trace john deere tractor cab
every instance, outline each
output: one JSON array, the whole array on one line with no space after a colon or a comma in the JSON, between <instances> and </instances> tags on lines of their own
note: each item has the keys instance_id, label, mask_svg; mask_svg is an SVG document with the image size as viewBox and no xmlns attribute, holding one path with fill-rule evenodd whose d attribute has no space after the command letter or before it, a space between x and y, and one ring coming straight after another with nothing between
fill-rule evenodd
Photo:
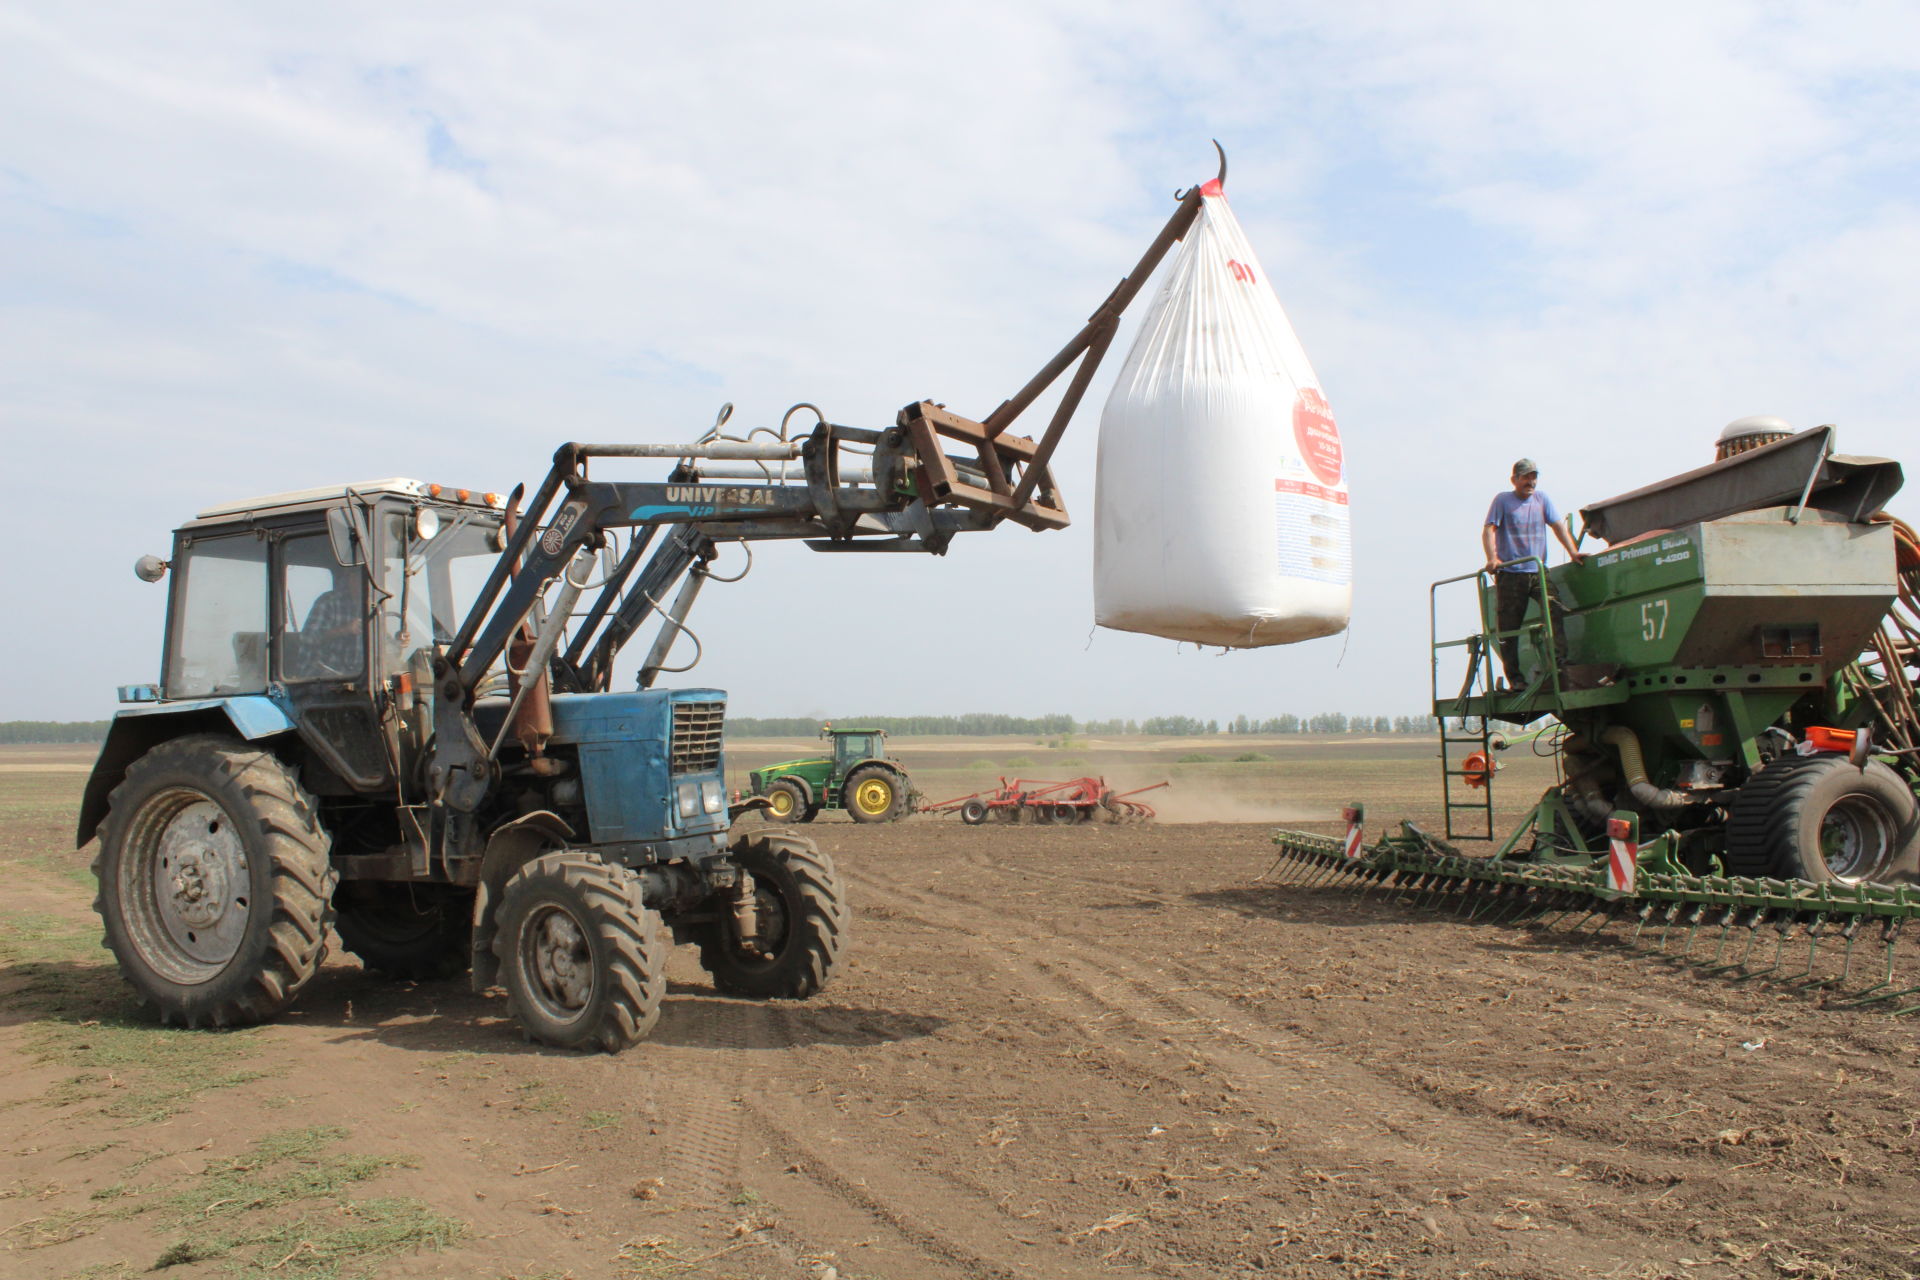
<instances>
[{"instance_id":1,"label":"john deere tractor cab","mask_svg":"<svg viewBox=\"0 0 1920 1280\"><path fill-rule=\"evenodd\" d=\"M405 977L450 975L471 966L477 991L500 982L527 1034L551 1045L621 1049L644 1037L658 1016L670 943L693 942L718 988L748 997L809 997L831 978L850 922L832 860L790 832L733 836L723 778L724 693L653 687L682 639L699 656L687 619L704 584L741 578L754 541L800 539L817 552L945 552L955 535L1012 521L1040 531L1068 523L1048 463L1130 301L1201 209L1196 185L1134 268L1066 346L1020 390L979 421L919 400L878 430L833 424L809 404L744 435L723 434L731 407L692 444L564 444L529 500L395 480L294 492L211 508L177 530L170 559L142 558L137 573L172 582L159 683L128 687L84 795L77 842L100 836L98 909L124 976L165 1020L196 1026L257 1022L283 1010L318 968L330 923L370 968ZM1038 442L1008 429L1069 367L1075 370ZM647 626L655 630L631 689L614 691L615 657ZM653 458L672 467L664 482L601 479L592 470ZM867 817L891 814L875 780ZM860 768L844 783L864 795Z\"/></svg>"},{"instance_id":2,"label":"john deere tractor cab","mask_svg":"<svg viewBox=\"0 0 1920 1280\"><path fill-rule=\"evenodd\" d=\"M766 799L761 816L772 822L812 822L822 810L844 809L854 821L862 823L888 822L908 815L914 790L903 764L885 753L885 731L873 728L837 728L830 724L823 727L820 736L831 743L831 755L785 761L756 770L749 776L752 795Z\"/></svg>"}]
</instances>

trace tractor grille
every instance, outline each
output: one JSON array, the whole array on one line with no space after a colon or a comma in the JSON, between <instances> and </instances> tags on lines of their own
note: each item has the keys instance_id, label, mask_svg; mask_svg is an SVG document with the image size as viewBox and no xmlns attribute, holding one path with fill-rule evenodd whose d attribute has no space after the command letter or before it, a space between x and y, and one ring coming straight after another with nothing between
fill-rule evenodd
<instances>
[{"instance_id":1,"label":"tractor grille","mask_svg":"<svg viewBox=\"0 0 1920 1280\"><path fill-rule=\"evenodd\" d=\"M672 732L670 756L670 773L677 775L711 772L720 767L723 739L725 702L676 702L672 704Z\"/></svg>"}]
</instances>

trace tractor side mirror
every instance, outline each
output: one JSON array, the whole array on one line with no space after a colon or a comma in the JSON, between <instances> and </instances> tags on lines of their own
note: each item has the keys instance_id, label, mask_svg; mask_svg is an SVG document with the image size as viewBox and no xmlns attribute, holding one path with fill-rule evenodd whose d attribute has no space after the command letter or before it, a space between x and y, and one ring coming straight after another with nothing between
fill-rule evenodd
<instances>
[{"instance_id":1,"label":"tractor side mirror","mask_svg":"<svg viewBox=\"0 0 1920 1280\"><path fill-rule=\"evenodd\" d=\"M160 581L165 575L171 563L151 554L139 557L134 566L134 573L144 582L152 583Z\"/></svg>"},{"instance_id":2,"label":"tractor side mirror","mask_svg":"<svg viewBox=\"0 0 1920 1280\"><path fill-rule=\"evenodd\" d=\"M344 507L335 507L327 511L327 530L332 552L337 562L344 567L365 564L365 554L358 527L349 510Z\"/></svg>"}]
</instances>

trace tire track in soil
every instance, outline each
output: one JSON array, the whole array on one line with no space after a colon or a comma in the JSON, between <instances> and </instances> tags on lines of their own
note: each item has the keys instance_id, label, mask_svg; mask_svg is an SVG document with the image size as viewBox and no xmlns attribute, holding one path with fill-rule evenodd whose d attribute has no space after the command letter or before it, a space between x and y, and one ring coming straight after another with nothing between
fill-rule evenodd
<instances>
[{"instance_id":1,"label":"tire track in soil","mask_svg":"<svg viewBox=\"0 0 1920 1280\"><path fill-rule=\"evenodd\" d=\"M680 1117L670 1149L677 1193L708 1208L736 1208L735 1195L761 1179L759 1173L796 1172L811 1191L802 1191L791 1181L772 1182L767 1201L784 1209L780 1222L762 1236L795 1270L835 1247L829 1242L882 1235L892 1240L863 1251L862 1269L879 1261L888 1275L1018 1278L1025 1277L1111 1277L1111 1270L1088 1271L1073 1257L1048 1249L1045 1263L976 1248L967 1241L994 1240L1007 1232L1004 1214L982 1214L953 1199L957 1183L926 1175L865 1145L836 1135L810 1136L821 1118L800 1097L783 1109L781 1081L766 1050L791 1049L799 1043L793 1010L781 1005L713 999L676 1004L676 1034L702 1044L702 1066L711 1066L713 1049L721 1050L729 1071L681 1073L674 1091Z\"/></svg>"},{"instance_id":2,"label":"tire track in soil","mask_svg":"<svg viewBox=\"0 0 1920 1280\"><path fill-rule=\"evenodd\" d=\"M799 1175L804 1191L788 1180L776 1183L767 1198L788 1210L769 1241L797 1268L836 1248L830 1242L869 1238L878 1232L891 1239L884 1243L867 1239L859 1269L892 1276L1068 1280L1112 1280L1112 1268L1093 1267L1039 1235L1012 1236L1015 1248L995 1247L1013 1232L1035 1230L989 1199L986 1189L948 1171L920 1169L854 1135L822 1130L820 1109L776 1086L758 1092L757 1083L779 1084L776 1071L744 1061L736 1075L733 1163L739 1186L755 1181L753 1170ZM713 1010L738 1017L723 1034L731 1048L773 1049L797 1046L797 1011L788 1005L747 1003L707 1005L707 1018L720 1020ZM741 1145L748 1132L739 1119L751 1121L751 1137L766 1150L748 1155Z\"/></svg>"},{"instance_id":3,"label":"tire track in soil","mask_svg":"<svg viewBox=\"0 0 1920 1280\"><path fill-rule=\"evenodd\" d=\"M744 1091L748 1051L757 1046L748 1028L751 1006L712 999L676 1002L668 1006L676 1036L702 1045L701 1050L675 1048L667 1052L675 1057L686 1057L689 1070L677 1070L669 1063L665 1072L674 1078L672 1118L675 1132L669 1146L670 1183L677 1193L710 1207L722 1206L740 1183L743 1124L740 1097Z\"/></svg>"},{"instance_id":4,"label":"tire track in soil","mask_svg":"<svg viewBox=\"0 0 1920 1280\"><path fill-rule=\"evenodd\" d=\"M1112 1280L1111 1268L1091 1267L1040 1236L1009 1236L1009 1230L1033 1230L1032 1224L1015 1224L996 1206L976 1207L979 1188L909 1167L866 1144L827 1157L821 1145L775 1115L772 1108L749 1103L748 1109L759 1123L779 1164L800 1173L810 1191L783 1186L779 1195L805 1218L807 1236L847 1240L882 1232L892 1239L887 1243L867 1240L858 1270L887 1276L990 1278L994 1280L1095 1280ZM1002 1241L1024 1247L1024 1253L994 1246ZM955 1190L964 1191L967 1198L955 1199Z\"/></svg>"},{"instance_id":5,"label":"tire track in soil","mask_svg":"<svg viewBox=\"0 0 1920 1280\"><path fill-rule=\"evenodd\" d=\"M1414 1069L1375 1059L1365 1064L1369 1070L1381 1072L1449 1111L1496 1121L1514 1119L1611 1149L1618 1137L1604 1125L1554 1113L1510 1110ZM1012 867L976 850L966 854L963 861L986 871L1024 878L1034 877L1106 892L1117 892L1164 909L1187 909L1192 906L1134 888L1090 877L1024 866ZM1643 1133L1636 1143L1641 1152L1656 1150L1680 1160L1692 1176L1721 1165L1720 1153L1678 1139ZM1503 925L1480 921L1470 927L1507 930L1514 934L1513 948L1546 950L1570 958L1591 947L1610 944L1630 951L1621 937L1590 937L1575 947L1548 940L1523 924ZM1674 1003L1672 993L1617 985L1609 988L1609 1001L1623 1012L1671 1014ZM1686 987L1693 1006L1711 1015L1736 1016L1719 985ZM1397 914L1381 918L1403 923L1471 924L1447 911L1386 907ZM1571 994L1587 994L1594 986L1549 969L1531 970L1529 981ZM1170 955L1157 961L1190 981L1218 980L1217 972L1203 971ZM1318 886L1313 894L1338 893L1349 899L1365 891L1355 886ZM1672 1167L1648 1177L1651 1182L1668 1186L1683 1170ZM1649 961L1658 956L1633 953L1618 958L1624 961ZM1327 1051L1326 1043L1308 1037L1301 1042Z\"/></svg>"},{"instance_id":6,"label":"tire track in soil","mask_svg":"<svg viewBox=\"0 0 1920 1280\"><path fill-rule=\"evenodd\" d=\"M960 892L893 886L865 872L853 876L867 898L893 902L901 915L920 915L924 924L986 938L1081 999L1083 1008L1121 1016L1152 1038L1169 1041L1209 1064L1242 1104L1286 1132L1288 1149L1336 1165L1364 1159L1371 1173L1411 1205L1421 1203L1443 1170L1449 1182L1468 1181L1490 1194L1509 1199L1536 1198L1575 1153L1533 1154L1523 1145L1525 1118L1518 1125L1481 1107L1459 1109L1455 1101L1317 1048L1307 1038L1256 1022L1221 1000L1188 988L1177 994L1166 986L1166 975L1152 973L1117 951L998 899L989 905ZM1588 1228L1585 1242L1608 1253L1606 1264L1624 1266L1646 1259L1645 1220L1633 1204L1617 1197L1607 1208L1605 1236ZM1617 1142L1600 1143L1569 1137L1579 1159L1617 1165ZM1284 1071L1312 1081L1313 1107L1302 1108L1300 1090L1276 1081ZM1689 1164L1652 1177L1665 1185L1699 1168ZM1436 1112L1447 1117L1445 1145L1433 1145ZM1111 1048L1114 1042L1083 1023L1077 1031ZM1525 1241L1512 1241L1516 1257L1527 1256ZM1358 1139L1357 1143L1328 1132L1337 1127ZM1167 1075L1145 1071L1166 1084Z\"/></svg>"}]
</instances>

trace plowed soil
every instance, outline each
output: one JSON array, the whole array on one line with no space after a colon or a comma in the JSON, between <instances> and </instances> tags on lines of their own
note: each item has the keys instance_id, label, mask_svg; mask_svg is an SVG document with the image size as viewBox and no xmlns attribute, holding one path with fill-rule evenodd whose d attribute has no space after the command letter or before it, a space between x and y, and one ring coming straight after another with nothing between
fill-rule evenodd
<instances>
[{"instance_id":1,"label":"plowed soil","mask_svg":"<svg viewBox=\"0 0 1920 1280\"><path fill-rule=\"evenodd\" d=\"M1414 1277L1901 1276L1920 1272L1920 1020L1840 1007L1784 982L1704 976L1610 940L1467 921L1397 897L1277 882L1269 822L963 826L951 818L859 827L832 814L804 830L836 859L856 911L854 942L835 984L810 1003L759 1004L718 997L684 948L657 1033L614 1058L523 1045L500 1000L451 984L392 984L336 955L284 1019L241 1040L260 1077L196 1095L167 1120L137 1124L61 1086L77 1068L45 1048L46 1024L87 1014L30 1001L54 970L81 989L106 952L60 966L12 959L0 973L0 1274L49 1277L143 1273L182 1229L141 1213L52 1232L111 1188L196 1176L261 1133L291 1125L338 1125L353 1148L412 1160L379 1182L467 1225L450 1247L343 1266L342 1275L856 1277L1409 1276ZM2 779L16 910L91 929L85 886L60 872L60 848L82 775ZM1370 800L1379 817L1433 809L1425 763ZM1307 787L1297 825L1332 832L1327 796ZM168 1276L220 1276L231 1259L170 1266ZM297 1244L273 1275L308 1274ZM96 1016L129 1017L116 996Z\"/></svg>"}]
</instances>

